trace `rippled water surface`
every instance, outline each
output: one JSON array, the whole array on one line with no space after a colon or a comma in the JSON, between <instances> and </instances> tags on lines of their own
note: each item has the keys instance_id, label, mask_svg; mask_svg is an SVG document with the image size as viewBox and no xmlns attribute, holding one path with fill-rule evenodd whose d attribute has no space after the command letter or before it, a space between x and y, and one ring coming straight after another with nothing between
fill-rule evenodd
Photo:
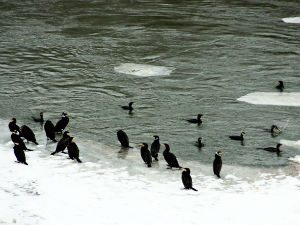
<instances>
[{"instance_id":1,"label":"rippled water surface","mask_svg":"<svg viewBox=\"0 0 300 225\"><path fill-rule=\"evenodd\" d=\"M16 117L20 124L26 124L32 128L40 139L44 138L43 130L31 120L31 116L38 116L40 111L44 112L45 118L56 122L62 112L68 112L71 116L68 128L80 143L83 156L90 160L101 158L101 154L92 147L98 143L113 147L119 146L116 136L116 131L121 128L127 133L133 146L143 142L152 143L152 135L159 135L162 143L169 143L172 150L180 159L198 161L204 164L211 164L215 151L222 150L224 164L256 166L271 166L286 165L289 157L299 154L298 150L285 146L281 157L267 152L257 150L258 147L275 146L281 139L292 140L299 140L300 136L299 121L299 107L272 105L257 105L237 101L238 98L252 92L278 92L275 88L278 80L284 80L286 88L284 92L299 92L299 33L299 24L286 24L280 19L299 15L299 1L118 1L0 1L0 118L9 122L10 117ZM116 72L114 68L124 63L133 63L175 68L169 75L144 77ZM264 132L263 128L270 128L273 123L282 128L282 133L276 137ZM184 119L195 118L198 113L204 113L202 126L188 124ZM229 140L228 135L239 135L241 131L246 131L245 144ZM125 105L131 101L136 101L134 112L130 114L120 109L119 105ZM200 135L206 146L200 150L193 144ZM96 144L90 146L90 141Z\"/></svg>"}]
</instances>

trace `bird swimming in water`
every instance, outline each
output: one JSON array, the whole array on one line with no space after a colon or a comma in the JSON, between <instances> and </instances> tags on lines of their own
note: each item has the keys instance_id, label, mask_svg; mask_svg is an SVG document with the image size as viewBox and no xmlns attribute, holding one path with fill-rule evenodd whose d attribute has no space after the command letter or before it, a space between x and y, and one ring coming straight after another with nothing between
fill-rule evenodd
<instances>
[{"instance_id":1,"label":"bird swimming in water","mask_svg":"<svg viewBox=\"0 0 300 225\"><path fill-rule=\"evenodd\" d=\"M168 164L167 165L168 167L172 169L172 167L178 168L180 169L182 168L179 164L176 157L173 153L170 152L170 148L168 144L165 143L161 145L165 147L165 149L163 153L164 158Z\"/></svg>"},{"instance_id":2,"label":"bird swimming in water","mask_svg":"<svg viewBox=\"0 0 300 225\"><path fill-rule=\"evenodd\" d=\"M188 168L184 168L182 174L182 182L186 190L187 189L191 189L195 191L199 191L198 190L192 187L192 179L190 173L190 169Z\"/></svg>"},{"instance_id":3,"label":"bird swimming in water","mask_svg":"<svg viewBox=\"0 0 300 225\"><path fill-rule=\"evenodd\" d=\"M18 142L16 142L13 148L14 149L14 153L17 159L17 161L26 165L28 165L28 163L26 161L26 157L22 147L20 146Z\"/></svg>"},{"instance_id":4,"label":"bird swimming in water","mask_svg":"<svg viewBox=\"0 0 300 225\"><path fill-rule=\"evenodd\" d=\"M19 132L19 130L20 130L18 125L16 123L16 118L12 118L9 124L8 125L9 128L12 133L15 129L16 130Z\"/></svg>"},{"instance_id":5,"label":"bird swimming in water","mask_svg":"<svg viewBox=\"0 0 300 225\"><path fill-rule=\"evenodd\" d=\"M159 136L155 135L152 137L155 139L151 145L151 154L153 158L157 161L158 161L158 153L160 149L160 147Z\"/></svg>"},{"instance_id":6,"label":"bird swimming in water","mask_svg":"<svg viewBox=\"0 0 300 225\"><path fill-rule=\"evenodd\" d=\"M30 141L36 144L37 146L38 144L36 140L35 135L33 132L28 126L24 125L20 127L20 133L22 137L23 137L28 141Z\"/></svg>"},{"instance_id":7,"label":"bird swimming in water","mask_svg":"<svg viewBox=\"0 0 300 225\"><path fill-rule=\"evenodd\" d=\"M279 80L281 81L278 81L278 85L275 87L278 89L282 91L283 91L284 87L283 81Z\"/></svg>"},{"instance_id":8,"label":"bird swimming in water","mask_svg":"<svg viewBox=\"0 0 300 225\"><path fill-rule=\"evenodd\" d=\"M27 148L24 142L20 136L21 135L18 135L16 130L14 131L13 131L11 135L11 139L13 143L18 143L21 149L22 148L24 150L30 151L34 151L32 150Z\"/></svg>"},{"instance_id":9,"label":"bird swimming in water","mask_svg":"<svg viewBox=\"0 0 300 225\"><path fill-rule=\"evenodd\" d=\"M79 159L79 149L78 147L74 141L75 138L74 137L70 137L69 140L67 147L68 151L68 154L69 156L72 160L76 159L78 163L79 163L83 162Z\"/></svg>"},{"instance_id":10,"label":"bird swimming in water","mask_svg":"<svg viewBox=\"0 0 300 225\"><path fill-rule=\"evenodd\" d=\"M132 105L136 103L134 102L129 102L128 106L120 106L122 109L127 110L131 110L129 111L133 110L133 109Z\"/></svg>"},{"instance_id":11,"label":"bird swimming in water","mask_svg":"<svg viewBox=\"0 0 300 225\"><path fill-rule=\"evenodd\" d=\"M202 142L202 137L199 137L196 143L196 144L199 148L204 147L204 144Z\"/></svg>"},{"instance_id":12,"label":"bird swimming in water","mask_svg":"<svg viewBox=\"0 0 300 225\"><path fill-rule=\"evenodd\" d=\"M283 151L280 150L280 147L283 145L279 143L275 146L277 147L272 147L262 148L258 148L256 149L260 149L271 152L275 152L279 153Z\"/></svg>"},{"instance_id":13,"label":"bird swimming in water","mask_svg":"<svg viewBox=\"0 0 300 225\"><path fill-rule=\"evenodd\" d=\"M120 142L122 147L128 148L132 148L133 147L129 146L129 139L127 135L123 130L119 130L117 133L117 135L119 142Z\"/></svg>"},{"instance_id":14,"label":"bird swimming in water","mask_svg":"<svg viewBox=\"0 0 300 225\"><path fill-rule=\"evenodd\" d=\"M238 140L243 141L244 140L245 132L242 132L240 136L229 136L230 139L234 140Z\"/></svg>"},{"instance_id":15,"label":"bird swimming in water","mask_svg":"<svg viewBox=\"0 0 300 225\"><path fill-rule=\"evenodd\" d=\"M44 121L43 116L43 112L40 112L40 118L38 118L32 117L35 122L38 122L43 123Z\"/></svg>"},{"instance_id":16,"label":"bird swimming in water","mask_svg":"<svg viewBox=\"0 0 300 225\"><path fill-rule=\"evenodd\" d=\"M213 162L213 171L215 175L219 178L220 178L220 173L222 166L222 161L221 157L222 153L223 152L219 151L215 153L215 158Z\"/></svg>"},{"instance_id":17,"label":"bird swimming in water","mask_svg":"<svg viewBox=\"0 0 300 225\"><path fill-rule=\"evenodd\" d=\"M69 117L68 113L64 113L63 111L61 118L56 124L54 128L54 131L57 132L61 132L65 129L69 122Z\"/></svg>"},{"instance_id":18,"label":"bird swimming in water","mask_svg":"<svg viewBox=\"0 0 300 225\"><path fill-rule=\"evenodd\" d=\"M141 150L140 148L141 154L141 156L143 160L148 166L149 167L151 167L152 161L151 153L150 152L148 148L148 144L144 143L141 144Z\"/></svg>"},{"instance_id":19,"label":"bird swimming in water","mask_svg":"<svg viewBox=\"0 0 300 225\"><path fill-rule=\"evenodd\" d=\"M57 144L56 149L55 151L50 154L53 155L59 152L61 152L66 153L62 151L64 151L64 150L67 146L69 142L70 135L69 131L65 131L63 134L63 136L59 141Z\"/></svg>"},{"instance_id":20,"label":"bird swimming in water","mask_svg":"<svg viewBox=\"0 0 300 225\"><path fill-rule=\"evenodd\" d=\"M53 142L57 142L57 140L55 138L55 134L54 127L53 123L49 120L47 120L44 125L44 129L48 140L49 139L53 141Z\"/></svg>"},{"instance_id":21,"label":"bird swimming in water","mask_svg":"<svg viewBox=\"0 0 300 225\"><path fill-rule=\"evenodd\" d=\"M198 114L197 117L197 119L188 119L185 121L191 122L189 123L194 123L201 124L202 122L201 118L205 115L202 114Z\"/></svg>"}]
</instances>

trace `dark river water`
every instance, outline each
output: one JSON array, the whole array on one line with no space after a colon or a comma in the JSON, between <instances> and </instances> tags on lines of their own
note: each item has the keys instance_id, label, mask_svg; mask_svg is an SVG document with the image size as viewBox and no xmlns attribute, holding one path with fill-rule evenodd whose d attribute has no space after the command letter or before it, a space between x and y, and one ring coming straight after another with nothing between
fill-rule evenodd
<instances>
[{"instance_id":1,"label":"dark river water","mask_svg":"<svg viewBox=\"0 0 300 225\"><path fill-rule=\"evenodd\" d=\"M275 89L278 79L285 82L285 92L299 92L299 64L300 36L299 24L288 24L283 22L281 18L298 16L300 8L299 1L178 1L54 1L21 1L11 0L0 2L0 119L9 122L11 117L16 117L19 125L26 124L33 129L39 142L45 142L45 135L39 124L33 122L30 116L37 116L43 110L45 119L49 119L55 124L59 119L62 112L68 112L70 116L69 130L76 139L85 160L96 161L109 152L117 152L120 147L115 133L122 128L128 135L132 146L137 147L128 151L140 160L138 144L144 142L152 144L152 135L159 135L162 143L168 143L179 160L198 162L202 164L211 164L216 151L223 151L223 163L229 165L241 165L255 167L283 166L289 163L288 158L299 154L299 150L289 146L283 146L281 157L255 148L274 146L281 140L300 140L299 107L274 105L258 105L237 101L239 97L254 92L279 92ZM169 67L174 69L169 75L157 76L138 76L117 72L114 68L123 63L130 63ZM273 123L283 130L276 138L262 130L270 128ZM204 113L202 125L189 124L184 119L195 118L198 113ZM243 130L246 134L244 144L229 139L228 135L239 135ZM119 105L126 105L131 101L137 102L132 113L122 110ZM202 149L197 148L194 143L201 136L205 145ZM97 148L98 144L108 146L100 152Z\"/></svg>"}]
</instances>

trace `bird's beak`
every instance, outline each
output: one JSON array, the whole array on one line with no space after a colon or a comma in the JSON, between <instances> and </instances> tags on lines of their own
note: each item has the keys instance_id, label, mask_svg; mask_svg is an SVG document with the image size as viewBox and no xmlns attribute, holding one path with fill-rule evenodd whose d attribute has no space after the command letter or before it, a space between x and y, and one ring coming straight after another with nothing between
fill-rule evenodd
<instances>
[{"instance_id":1,"label":"bird's beak","mask_svg":"<svg viewBox=\"0 0 300 225\"><path fill-rule=\"evenodd\" d=\"M165 144L161 144L161 145L165 147Z\"/></svg>"},{"instance_id":2,"label":"bird's beak","mask_svg":"<svg viewBox=\"0 0 300 225\"><path fill-rule=\"evenodd\" d=\"M184 169L182 170L186 172L188 170Z\"/></svg>"},{"instance_id":3,"label":"bird's beak","mask_svg":"<svg viewBox=\"0 0 300 225\"><path fill-rule=\"evenodd\" d=\"M140 144L139 146L144 147L144 144Z\"/></svg>"}]
</instances>

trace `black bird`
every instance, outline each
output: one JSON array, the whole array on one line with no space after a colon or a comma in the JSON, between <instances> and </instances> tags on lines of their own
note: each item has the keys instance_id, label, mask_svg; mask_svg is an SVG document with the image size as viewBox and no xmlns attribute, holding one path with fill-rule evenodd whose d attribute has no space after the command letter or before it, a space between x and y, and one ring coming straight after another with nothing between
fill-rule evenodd
<instances>
[{"instance_id":1,"label":"black bird","mask_svg":"<svg viewBox=\"0 0 300 225\"><path fill-rule=\"evenodd\" d=\"M229 136L230 139L234 140L238 140L243 141L244 139L245 132L242 132L240 136Z\"/></svg>"},{"instance_id":2,"label":"black bird","mask_svg":"<svg viewBox=\"0 0 300 225\"><path fill-rule=\"evenodd\" d=\"M278 81L278 85L275 87L278 89L282 91L283 91L284 87L283 81L279 80L281 81Z\"/></svg>"},{"instance_id":3,"label":"black bird","mask_svg":"<svg viewBox=\"0 0 300 225\"><path fill-rule=\"evenodd\" d=\"M62 116L62 118L57 122L54 128L54 131L57 132L61 132L65 129L69 122L69 118L67 117L69 117L68 113L64 113L63 111Z\"/></svg>"},{"instance_id":4,"label":"black bird","mask_svg":"<svg viewBox=\"0 0 300 225\"><path fill-rule=\"evenodd\" d=\"M13 148L14 149L14 153L17 159L17 161L26 165L28 165L26 161L26 157L22 147L20 146L18 142L16 142Z\"/></svg>"},{"instance_id":5,"label":"black bird","mask_svg":"<svg viewBox=\"0 0 300 225\"><path fill-rule=\"evenodd\" d=\"M133 109L132 105L136 103L134 102L129 102L128 106L121 106L122 109L127 110L131 110L129 111L133 110Z\"/></svg>"},{"instance_id":6,"label":"black bird","mask_svg":"<svg viewBox=\"0 0 300 225\"><path fill-rule=\"evenodd\" d=\"M14 132L12 131L17 130L19 133L20 128L19 127L16 123L16 118L12 118L10 124L9 122L8 126L11 132Z\"/></svg>"},{"instance_id":7,"label":"black bird","mask_svg":"<svg viewBox=\"0 0 300 225\"><path fill-rule=\"evenodd\" d=\"M201 114L198 114L197 117L197 119L187 119L188 122L192 123L196 123L201 124L202 122L201 118L205 115Z\"/></svg>"},{"instance_id":8,"label":"black bird","mask_svg":"<svg viewBox=\"0 0 300 225\"><path fill-rule=\"evenodd\" d=\"M40 118L38 118L32 117L35 122L42 122L40 123L44 122L43 116L43 112L40 112Z\"/></svg>"},{"instance_id":9,"label":"black bird","mask_svg":"<svg viewBox=\"0 0 300 225\"><path fill-rule=\"evenodd\" d=\"M271 131L270 131L272 135L278 132L280 132L280 130L276 125L272 125L271 127Z\"/></svg>"},{"instance_id":10,"label":"black bird","mask_svg":"<svg viewBox=\"0 0 300 225\"><path fill-rule=\"evenodd\" d=\"M279 143L275 146L277 147L272 147L262 148L258 148L256 149L260 149L271 152L277 152L277 153L281 152L280 147L283 145Z\"/></svg>"},{"instance_id":11,"label":"black bird","mask_svg":"<svg viewBox=\"0 0 300 225\"><path fill-rule=\"evenodd\" d=\"M172 167L179 168L179 169L182 168L179 164L176 157L173 153L170 152L170 148L168 144L162 144L165 148L164 152L163 153L164 158L168 164L166 165L172 169Z\"/></svg>"},{"instance_id":12,"label":"black bird","mask_svg":"<svg viewBox=\"0 0 300 225\"><path fill-rule=\"evenodd\" d=\"M215 175L219 178L220 178L220 173L222 166L222 161L221 157L222 153L223 152L219 151L215 153L215 158L213 162L213 171Z\"/></svg>"},{"instance_id":13,"label":"black bird","mask_svg":"<svg viewBox=\"0 0 300 225\"><path fill-rule=\"evenodd\" d=\"M33 151L33 150L27 148L24 142L20 136L21 135L18 135L16 130L12 132L11 137L12 142L17 143L19 144L20 148L24 149L22 150Z\"/></svg>"},{"instance_id":14,"label":"black bird","mask_svg":"<svg viewBox=\"0 0 300 225\"><path fill-rule=\"evenodd\" d=\"M199 148L204 147L204 144L202 142L202 137L199 137L196 143Z\"/></svg>"},{"instance_id":15,"label":"black bird","mask_svg":"<svg viewBox=\"0 0 300 225\"><path fill-rule=\"evenodd\" d=\"M61 152L66 153L62 151L64 151L64 150L67 146L68 145L70 136L68 135L70 134L69 131L66 131L63 133L63 137L61 138L57 144L56 149L55 151L50 154L53 155L59 152Z\"/></svg>"},{"instance_id":16,"label":"black bird","mask_svg":"<svg viewBox=\"0 0 300 225\"><path fill-rule=\"evenodd\" d=\"M190 173L190 169L188 168L184 168L182 174L182 181L185 188L186 189L191 189L195 191L199 191L198 190L192 187L192 179Z\"/></svg>"},{"instance_id":17,"label":"black bird","mask_svg":"<svg viewBox=\"0 0 300 225\"><path fill-rule=\"evenodd\" d=\"M150 152L148 148L148 144L144 143L141 144L141 150L140 148L141 154L141 156L143 160L148 166L149 167L151 167L152 161L151 153Z\"/></svg>"},{"instance_id":18,"label":"black bird","mask_svg":"<svg viewBox=\"0 0 300 225\"><path fill-rule=\"evenodd\" d=\"M44 129L48 140L49 139L53 141L53 142L57 142L57 140L55 138L55 134L54 127L53 123L49 120L47 120L44 125Z\"/></svg>"},{"instance_id":19,"label":"black bird","mask_svg":"<svg viewBox=\"0 0 300 225\"><path fill-rule=\"evenodd\" d=\"M117 133L117 135L118 139L121 144L122 147L131 148L133 147L129 146L129 139L127 135L123 130L119 130Z\"/></svg>"},{"instance_id":20,"label":"black bird","mask_svg":"<svg viewBox=\"0 0 300 225\"><path fill-rule=\"evenodd\" d=\"M78 163L79 163L83 162L79 159L79 149L78 147L74 141L75 138L74 137L70 137L69 140L67 147L68 151L68 154L69 156L72 160L76 159Z\"/></svg>"},{"instance_id":21,"label":"black bird","mask_svg":"<svg viewBox=\"0 0 300 225\"><path fill-rule=\"evenodd\" d=\"M155 158L156 161L158 161L158 153L160 149L160 147L159 136L155 135L152 137L155 139L151 145L151 154L153 158Z\"/></svg>"},{"instance_id":22,"label":"black bird","mask_svg":"<svg viewBox=\"0 0 300 225\"><path fill-rule=\"evenodd\" d=\"M30 141L36 144L37 146L38 144L36 140L35 135L33 132L28 126L24 125L20 127L20 133L22 137L23 137L28 141Z\"/></svg>"}]
</instances>

